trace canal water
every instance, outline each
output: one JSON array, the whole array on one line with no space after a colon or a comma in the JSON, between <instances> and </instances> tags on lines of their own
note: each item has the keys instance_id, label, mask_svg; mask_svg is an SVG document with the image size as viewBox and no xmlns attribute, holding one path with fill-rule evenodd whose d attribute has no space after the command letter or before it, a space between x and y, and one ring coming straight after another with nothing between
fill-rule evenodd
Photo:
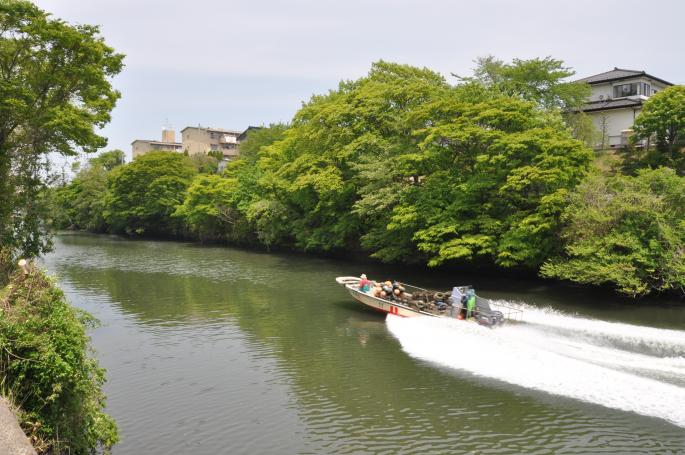
<instances>
[{"instance_id":1,"label":"canal water","mask_svg":"<svg viewBox=\"0 0 685 455\"><path fill-rule=\"evenodd\" d=\"M664 304L645 306L629 305L608 294L552 284L443 273L430 273L395 267L168 242L123 240L115 237L66 234L57 237L55 251L45 258L45 265L55 274L71 303L94 314L102 324L91 333L99 363L107 369L108 410L119 423L121 439L113 454L135 454L464 453L491 454L685 453L685 307ZM474 284L482 296L508 301L524 309L524 322L493 330L449 320L387 317L361 308L333 281L336 276L363 273L377 279L396 279L429 288L448 289L455 284Z\"/></svg>"}]
</instances>

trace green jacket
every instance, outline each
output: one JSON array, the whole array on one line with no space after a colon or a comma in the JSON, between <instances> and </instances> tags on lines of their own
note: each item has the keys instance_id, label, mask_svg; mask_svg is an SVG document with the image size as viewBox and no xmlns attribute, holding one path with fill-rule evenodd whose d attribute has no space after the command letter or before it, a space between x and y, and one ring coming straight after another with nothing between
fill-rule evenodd
<instances>
[{"instance_id":1,"label":"green jacket","mask_svg":"<svg viewBox=\"0 0 685 455\"><path fill-rule=\"evenodd\" d=\"M471 317L472 314L476 306L476 299L475 295L471 295L467 300L467 317Z\"/></svg>"}]
</instances>

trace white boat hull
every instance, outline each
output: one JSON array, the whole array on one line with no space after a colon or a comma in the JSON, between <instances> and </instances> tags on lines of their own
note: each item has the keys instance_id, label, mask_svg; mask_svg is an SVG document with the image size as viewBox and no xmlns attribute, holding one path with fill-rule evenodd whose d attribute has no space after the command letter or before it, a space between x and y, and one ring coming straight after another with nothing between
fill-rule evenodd
<instances>
[{"instance_id":1,"label":"white boat hull","mask_svg":"<svg viewBox=\"0 0 685 455\"><path fill-rule=\"evenodd\" d=\"M436 307L436 303L427 307L422 303L429 303L425 300L417 304L416 300L406 301L399 301L376 297L369 292L365 292L359 289L360 278L344 276L336 278L336 282L345 288L354 299L368 307L378 311L403 317L431 316L432 317L455 318L491 327L501 325L505 319L512 321L521 321L521 309L503 305L476 296L476 308L472 317L463 318L463 309L461 303L454 305L444 305L440 308ZM415 293L432 292L421 288L400 283L408 292ZM453 288L464 290L468 288L467 286Z\"/></svg>"},{"instance_id":2,"label":"white boat hull","mask_svg":"<svg viewBox=\"0 0 685 455\"><path fill-rule=\"evenodd\" d=\"M359 278L355 277L339 277L335 280L345 288L354 299L365 305L378 311L403 317L429 316L438 317L438 315L412 308L405 305L399 302L393 302L388 300L375 297L368 293L359 290L358 287Z\"/></svg>"}]
</instances>

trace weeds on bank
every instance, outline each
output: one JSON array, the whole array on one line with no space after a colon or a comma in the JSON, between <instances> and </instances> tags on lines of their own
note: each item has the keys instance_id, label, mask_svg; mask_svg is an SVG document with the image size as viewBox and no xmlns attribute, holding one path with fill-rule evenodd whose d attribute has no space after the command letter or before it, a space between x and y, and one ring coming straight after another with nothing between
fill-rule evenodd
<instances>
[{"instance_id":1,"label":"weeds on bank","mask_svg":"<svg viewBox=\"0 0 685 455\"><path fill-rule=\"evenodd\" d=\"M8 285L0 291L0 392L13 406L23 428L39 453L89 454L101 450L106 452L118 439L117 427L113 419L104 413L105 397L101 389L105 381L104 371L93 358L86 329L96 322L89 314L68 305L62 292L42 270L33 269L27 274L16 271L10 275Z\"/></svg>"}]
</instances>

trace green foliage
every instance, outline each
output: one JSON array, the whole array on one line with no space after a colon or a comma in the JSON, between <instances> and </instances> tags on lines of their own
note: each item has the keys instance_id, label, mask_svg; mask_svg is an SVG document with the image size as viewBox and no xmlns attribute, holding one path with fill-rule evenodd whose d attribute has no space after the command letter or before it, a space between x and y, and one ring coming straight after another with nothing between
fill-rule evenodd
<instances>
[{"instance_id":1,"label":"green foliage","mask_svg":"<svg viewBox=\"0 0 685 455\"><path fill-rule=\"evenodd\" d=\"M429 264L436 265L452 259L471 260L478 257L490 257L496 264L507 267L518 265L535 267L557 248L554 236L565 195L582 179L591 159L591 153L580 143L561 130L546 127L544 118L537 116L530 105L510 99L501 99L475 106L471 111L462 108L462 117L433 128L422 145L442 162L441 168L425 178L424 184L413 191L410 213L416 214L408 221L419 226L414 236L420 250L429 254ZM394 222L402 228L402 220Z\"/></svg>"},{"instance_id":2,"label":"green foliage","mask_svg":"<svg viewBox=\"0 0 685 455\"><path fill-rule=\"evenodd\" d=\"M21 424L41 453L90 454L110 447L118 441L117 427L112 418L104 413L105 397L101 389L105 380L104 371L89 354L89 340L84 327L94 324L94 319L89 315L68 305L63 294L43 272L37 270L27 275L16 273L10 284L0 295L0 379L4 392L19 409Z\"/></svg>"},{"instance_id":3,"label":"green foliage","mask_svg":"<svg viewBox=\"0 0 685 455\"><path fill-rule=\"evenodd\" d=\"M491 56L477 58L473 77L459 78L465 81L476 81L510 96L518 96L525 100L533 102L545 109L561 108L563 109L576 108L583 104L590 95L590 86L585 83L563 81L576 73L573 70L564 66L564 62L551 57L539 58L527 60L515 59L510 63L506 63Z\"/></svg>"},{"instance_id":4,"label":"green foliage","mask_svg":"<svg viewBox=\"0 0 685 455\"><path fill-rule=\"evenodd\" d=\"M536 105L474 82L451 88L440 75L428 70L378 61L366 78L344 83L326 95L314 96L296 115L290 127L272 143L244 149L249 153L227 173L237 178L236 191L243 191L241 210L263 243L289 244L303 250L327 251L362 247L383 260L439 264L452 259L488 258L501 266L537 265L555 248L554 235L565 194L581 180L591 158L590 152L565 131L559 114L540 110ZM271 137L272 131L255 132L255 137Z\"/></svg>"},{"instance_id":5,"label":"green foliage","mask_svg":"<svg viewBox=\"0 0 685 455\"><path fill-rule=\"evenodd\" d=\"M145 233L156 235L165 235L178 233L178 223L171 216L175 211L177 206L183 203L186 191L196 171L186 156L171 152L154 152L143 155L127 165L116 168L108 176L108 188L103 215L112 232L139 235Z\"/></svg>"},{"instance_id":6,"label":"green foliage","mask_svg":"<svg viewBox=\"0 0 685 455\"><path fill-rule=\"evenodd\" d=\"M257 160L260 149L284 138L284 134L288 127L288 125L280 123L276 123L265 127L250 130L247 134L247 138L240 143L239 148L240 159L253 163Z\"/></svg>"},{"instance_id":7,"label":"green foliage","mask_svg":"<svg viewBox=\"0 0 685 455\"><path fill-rule=\"evenodd\" d=\"M118 149L113 149L115 150L108 151L90 159L89 163L91 167L99 167L106 171L110 171L116 167L124 164L125 160L125 156L124 152Z\"/></svg>"},{"instance_id":8,"label":"green foliage","mask_svg":"<svg viewBox=\"0 0 685 455\"><path fill-rule=\"evenodd\" d=\"M107 189L107 177L109 172L124 163L124 153L119 150L112 150L90 159L85 167L81 168L71 182L55 188L51 191L52 201L52 223L55 227L63 229L68 228L76 228L96 232L106 232L107 226L104 218L105 200Z\"/></svg>"},{"instance_id":9,"label":"green foliage","mask_svg":"<svg viewBox=\"0 0 685 455\"><path fill-rule=\"evenodd\" d=\"M189 157L189 161L198 173L205 174L209 174L216 173L218 168L218 164L219 160L223 158L222 152L211 152L208 154L196 154ZM221 156L217 159L217 153Z\"/></svg>"},{"instance_id":10,"label":"green foliage","mask_svg":"<svg viewBox=\"0 0 685 455\"><path fill-rule=\"evenodd\" d=\"M97 27L86 25L70 25L49 15L30 2L21 0L0 0L0 128L0 242L22 251L23 255L35 256L50 248L45 227L46 206L36 202L44 189L50 166L47 154L73 155L79 151L92 152L106 144L106 140L95 132L110 120L110 113L120 95L110 84L109 79L121 70L123 57L105 44Z\"/></svg>"},{"instance_id":11,"label":"green foliage","mask_svg":"<svg viewBox=\"0 0 685 455\"><path fill-rule=\"evenodd\" d=\"M327 94L313 96L297 113L289 126L279 124L252 131L240 146L240 158L228 164L223 175L196 175L187 157L171 153L149 154L110 172L103 214L108 231L169 236L185 232L205 241L224 241L285 247L308 251L364 251L384 261L439 265L459 262L536 269L543 264L541 274L591 284L611 284L631 295L680 289L685 276L681 255L682 214L674 203L679 181L646 173L632 179L624 176L605 177L601 192L596 175L578 187L586 178L593 156L586 144L596 141L587 117L566 112L587 96L587 85L562 82L573 73L556 59L515 60L511 65L491 58L481 60L474 76L453 87L434 71L380 61L374 63L368 75L355 81L345 81ZM646 211L660 210L655 226L632 220L629 208L643 204ZM84 192L82 180L75 179L68 197L76 201ZM660 185L670 188L668 199L653 189ZM609 195L597 202L585 196L599 192ZM78 220L77 203L64 213ZM591 224L583 224L585 210L595 214ZM606 160L607 172L617 173L617 164ZM600 217L614 217L602 225Z\"/></svg>"},{"instance_id":12,"label":"green foliage","mask_svg":"<svg viewBox=\"0 0 685 455\"><path fill-rule=\"evenodd\" d=\"M188 189L183 203L177 207L174 216L182 218L186 225L201 241L210 240L224 240L234 238L230 234L236 223L240 222L241 215L235 207L234 200L236 183L235 179L222 177L215 174L210 175L199 175L194 178Z\"/></svg>"},{"instance_id":13,"label":"green foliage","mask_svg":"<svg viewBox=\"0 0 685 455\"><path fill-rule=\"evenodd\" d=\"M672 169L661 168L654 170L640 170L636 176L618 176L608 177L596 172L586 180L571 197L570 204L563 214L564 228L562 235L566 245L565 254L544 264L540 271L543 276L565 279L581 283L599 285L611 285L620 292L634 297L644 295L652 291L676 290L685 294L685 177L678 177Z\"/></svg>"},{"instance_id":14,"label":"green foliage","mask_svg":"<svg viewBox=\"0 0 685 455\"><path fill-rule=\"evenodd\" d=\"M77 228L97 232L105 231L104 208L105 196L107 189L107 172L102 166L91 165L79 171L76 177L68 184L54 190L56 207L55 213L56 217L54 221L57 228Z\"/></svg>"},{"instance_id":15,"label":"green foliage","mask_svg":"<svg viewBox=\"0 0 685 455\"><path fill-rule=\"evenodd\" d=\"M656 139L656 147L659 154L648 165L684 165L685 157L682 150L685 145L685 86L671 86L652 96L645 102L642 110L635 121L633 140L650 139L653 135Z\"/></svg>"},{"instance_id":16,"label":"green foliage","mask_svg":"<svg viewBox=\"0 0 685 455\"><path fill-rule=\"evenodd\" d=\"M223 159L223 152L219 150L211 150L207 152L207 156L211 157L217 160L217 162Z\"/></svg>"}]
</instances>

